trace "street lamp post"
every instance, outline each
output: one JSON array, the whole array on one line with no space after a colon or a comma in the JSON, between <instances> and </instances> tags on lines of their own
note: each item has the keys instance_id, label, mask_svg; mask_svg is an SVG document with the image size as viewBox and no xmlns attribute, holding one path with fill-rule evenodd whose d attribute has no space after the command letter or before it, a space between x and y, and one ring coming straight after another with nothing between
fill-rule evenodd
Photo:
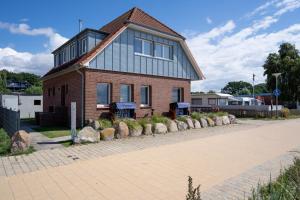
<instances>
[{"instance_id":1,"label":"street lamp post","mask_svg":"<svg viewBox=\"0 0 300 200\"><path fill-rule=\"evenodd\" d=\"M276 80L276 91L278 91L278 77L282 74L280 73L274 73L271 75L275 76ZM278 95L276 95L276 118L278 118Z\"/></svg>"}]
</instances>

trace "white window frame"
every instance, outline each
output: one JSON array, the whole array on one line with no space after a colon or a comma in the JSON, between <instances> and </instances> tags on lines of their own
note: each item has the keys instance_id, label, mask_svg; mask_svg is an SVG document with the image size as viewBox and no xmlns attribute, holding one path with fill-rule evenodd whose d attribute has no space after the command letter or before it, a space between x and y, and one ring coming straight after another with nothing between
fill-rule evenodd
<instances>
[{"instance_id":1,"label":"white window frame","mask_svg":"<svg viewBox=\"0 0 300 200\"><path fill-rule=\"evenodd\" d=\"M87 38L85 37L81 39L80 45L80 49L81 55L87 52Z\"/></svg>"},{"instance_id":2,"label":"white window frame","mask_svg":"<svg viewBox=\"0 0 300 200\"><path fill-rule=\"evenodd\" d=\"M154 45L154 57L157 58L167 60L173 60L173 56L172 53L173 55L173 46L171 45L164 44L159 42L155 42ZM162 46L162 57L158 56L155 55L155 50L156 44L158 44ZM165 46L169 48L169 58L166 58L164 57L165 53L164 48ZM170 54L171 52L172 58L172 59L170 59Z\"/></svg>"},{"instance_id":3,"label":"white window frame","mask_svg":"<svg viewBox=\"0 0 300 200\"><path fill-rule=\"evenodd\" d=\"M154 45L153 41L149 40L136 37L135 38L135 39L143 41L142 42L142 53L136 52L134 53L137 55L145 56L149 57L153 57L154 51ZM149 55L144 53L144 42L148 42L152 44L152 48L151 55Z\"/></svg>"},{"instance_id":4,"label":"white window frame","mask_svg":"<svg viewBox=\"0 0 300 200\"><path fill-rule=\"evenodd\" d=\"M62 63L66 63L67 61L67 48L66 47L62 49Z\"/></svg>"},{"instance_id":5,"label":"white window frame","mask_svg":"<svg viewBox=\"0 0 300 200\"><path fill-rule=\"evenodd\" d=\"M140 89L145 88L147 88L147 102L149 103L146 104L142 104L141 102L140 107L149 107L150 105L150 86L148 85L142 85Z\"/></svg>"},{"instance_id":6,"label":"white window frame","mask_svg":"<svg viewBox=\"0 0 300 200\"><path fill-rule=\"evenodd\" d=\"M74 59L76 56L76 45L74 41L70 46L70 59ZM73 53L73 49L74 47L74 51Z\"/></svg>"},{"instance_id":7,"label":"white window frame","mask_svg":"<svg viewBox=\"0 0 300 200\"><path fill-rule=\"evenodd\" d=\"M108 108L110 103L111 103L111 83L103 82L99 82L101 83L97 83L96 88L96 93L97 91L97 85L100 84L107 84L108 86L108 104L98 104L98 102L96 102L97 106L97 108ZM97 99L97 94L96 97Z\"/></svg>"}]
</instances>

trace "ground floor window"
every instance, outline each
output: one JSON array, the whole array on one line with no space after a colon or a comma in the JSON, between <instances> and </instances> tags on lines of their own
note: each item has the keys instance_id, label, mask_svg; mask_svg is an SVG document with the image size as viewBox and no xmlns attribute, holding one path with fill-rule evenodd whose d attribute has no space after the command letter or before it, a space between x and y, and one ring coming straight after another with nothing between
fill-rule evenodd
<instances>
[{"instance_id":1,"label":"ground floor window","mask_svg":"<svg viewBox=\"0 0 300 200\"><path fill-rule=\"evenodd\" d=\"M202 98L192 98L192 105L202 105Z\"/></svg>"},{"instance_id":2,"label":"ground floor window","mask_svg":"<svg viewBox=\"0 0 300 200\"><path fill-rule=\"evenodd\" d=\"M120 88L120 102L132 102L132 87L131 85L123 84L122 84Z\"/></svg>"},{"instance_id":3,"label":"ground floor window","mask_svg":"<svg viewBox=\"0 0 300 200\"><path fill-rule=\"evenodd\" d=\"M227 99L221 99L223 98L219 99L218 104L219 105L227 105Z\"/></svg>"},{"instance_id":4,"label":"ground floor window","mask_svg":"<svg viewBox=\"0 0 300 200\"><path fill-rule=\"evenodd\" d=\"M97 86L97 108L105 107L109 106L109 105L111 102L111 87L110 83L98 83Z\"/></svg>"},{"instance_id":5,"label":"ground floor window","mask_svg":"<svg viewBox=\"0 0 300 200\"><path fill-rule=\"evenodd\" d=\"M172 94L172 102L182 102L183 100L183 88L179 88L175 87L174 89L173 87Z\"/></svg>"},{"instance_id":6,"label":"ground floor window","mask_svg":"<svg viewBox=\"0 0 300 200\"><path fill-rule=\"evenodd\" d=\"M41 105L41 100L34 100L34 105Z\"/></svg>"},{"instance_id":7,"label":"ground floor window","mask_svg":"<svg viewBox=\"0 0 300 200\"><path fill-rule=\"evenodd\" d=\"M208 100L208 104L211 105L216 105L216 98L209 98Z\"/></svg>"},{"instance_id":8,"label":"ground floor window","mask_svg":"<svg viewBox=\"0 0 300 200\"><path fill-rule=\"evenodd\" d=\"M141 107L145 107L150 106L150 86L146 85L142 85L144 86L141 86L140 94L141 98Z\"/></svg>"}]
</instances>

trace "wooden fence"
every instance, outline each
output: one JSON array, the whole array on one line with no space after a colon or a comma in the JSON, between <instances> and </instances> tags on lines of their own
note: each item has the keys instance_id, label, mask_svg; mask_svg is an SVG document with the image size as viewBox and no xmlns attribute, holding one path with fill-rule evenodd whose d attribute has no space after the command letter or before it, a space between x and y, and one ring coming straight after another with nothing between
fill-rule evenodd
<instances>
[{"instance_id":1,"label":"wooden fence","mask_svg":"<svg viewBox=\"0 0 300 200\"><path fill-rule=\"evenodd\" d=\"M8 135L12 136L14 133L20 129L20 111L14 111L10 109L4 108L0 106L0 127L4 129L8 134Z\"/></svg>"}]
</instances>

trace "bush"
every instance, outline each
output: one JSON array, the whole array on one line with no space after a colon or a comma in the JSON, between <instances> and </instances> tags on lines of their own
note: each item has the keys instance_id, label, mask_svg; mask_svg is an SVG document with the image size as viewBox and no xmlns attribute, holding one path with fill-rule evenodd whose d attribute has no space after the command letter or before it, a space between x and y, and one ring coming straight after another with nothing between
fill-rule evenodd
<instances>
[{"instance_id":1,"label":"bush","mask_svg":"<svg viewBox=\"0 0 300 200\"><path fill-rule=\"evenodd\" d=\"M186 123L187 121L187 117L183 116L180 116L176 118L178 121L181 121Z\"/></svg>"},{"instance_id":2,"label":"bush","mask_svg":"<svg viewBox=\"0 0 300 200\"><path fill-rule=\"evenodd\" d=\"M112 126L112 122L110 120L106 119L99 119L98 122L100 123L100 127L105 128L111 128Z\"/></svg>"},{"instance_id":3,"label":"bush","mask_svg":"<svg viewBox=\"0 0 300 200\"><path fill-rule=\"evenodd\" d=\"M0 129L0 155L4 155L10 153L11 141L10 137L7 134L4 129Z\"/></svg>"},{"instance_id":4,"label":"bush","mask_svg":"<svg viewBox=\"0 0 300 200\"><path fill-rule=\"evenodd\" d=\"M32 86L28 88L24 91L26 94L42 95L43 91L41 86Z\"/></svg>"},{"instance_id":5,"label":"bush","mask_svg":"<svg viewBox=\"0 0 300 200\"><path fill-rule=\"evenodd\" d=\"M122 121L128 126L129 130L136 130L140 127L142 126L135 120L131 119L123 119Z\"/></svg>"},{"instance_id":6,"label":"bush","mask_svg":"<svg viewBox=\"0 0 300 200\"><path fill-rule=\"evenodd\" d=\"M144 129L146 126L146 124L150 123L150 122L149 118L140 118L142 119L138 119L137 121Z\"/></svg>"},{"instance_id":7,"label":"bush","mask_svg":"<svg viewBox=\"0 0 300 200\"><path fill-rule=\"evenodd\" d=\"M281 113L281 114L284 118L288 118L290 114L290 110L288 108L284 108L280 111Z\"/></svg>"},{"instance_id":8,"label":"bush","mask_svg":"<svg viewBox=\"0 0 300 200\"><path fill-rule=\"evenodd\" d=\"M167 124L167 123L169 119L166 117L159 115L153 115L151 118L151 122L154 123L160 123Z\"/></svg>"},{"instance_id":9,"label":"bush","mask_svg":"<svg viewBox=\"0 0 300 200\"><path fill-rule=\"evenodd\" d=\"M258 184L257 188L252 190L252 196L248 199L251 200L278 200L293 199L297 200L300 199L300 159L295 157L293 165L286 169L282 171L281 172L279 177L274 181L272 183L271 179L268 184L264 185Z\"/></svg>"}]
</instances>

